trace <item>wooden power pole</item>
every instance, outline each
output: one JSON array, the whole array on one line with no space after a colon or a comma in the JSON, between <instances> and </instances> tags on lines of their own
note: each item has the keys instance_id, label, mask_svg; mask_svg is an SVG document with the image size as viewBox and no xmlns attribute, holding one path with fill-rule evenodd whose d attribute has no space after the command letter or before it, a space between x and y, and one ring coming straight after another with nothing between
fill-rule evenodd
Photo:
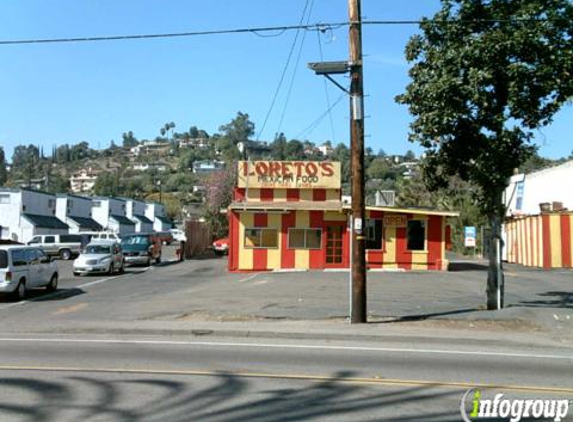
<instances>
[{"instance_id":1,"label":"wooden power pole","mask_svg":"<svg viewBox=\"0 0 573 422\"><path fill-rule=\"evenodd\" d=\"M350 99L351 114L350 118L351 140L351 163L352 231L351 236L352 242L351 267L352 289L351 316L351 323L367 323L366 297L367 298L364 225L365 221L364 174L364 133L363 92L363 76L361 20L361 11L360 0L348 0L349 10L350 74L351 78Z\"/></svg>"}]
</instances>

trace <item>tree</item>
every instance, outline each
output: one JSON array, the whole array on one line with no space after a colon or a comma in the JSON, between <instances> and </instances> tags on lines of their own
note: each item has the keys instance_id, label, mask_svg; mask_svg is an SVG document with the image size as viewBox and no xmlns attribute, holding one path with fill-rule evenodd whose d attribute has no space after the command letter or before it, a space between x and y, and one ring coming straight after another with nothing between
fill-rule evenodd
<instances>
[{"instance_id":1,"label":"tree","mask_svg":"<svg viewBox=\"0 0 573 422\"><path fill-rule=\"evenodd\" d=\"M205 182L205 199L203 213L204 218L210 229L211 233L214 238L224 237L228 236L228 219L226 214L222 214L221 210L227 208L231 202L236 179L237 167L234 165L229 165L225 170L212 174Z\"/></svg>"},{"instance_id":2,"label":"tree","mask_svg":"<svg viewBox=\"0 0 573 422\"><path fill-rule=\"evenodd\" d=\"M305 158L304 149L303 143L295 139L292 139L286 143L284 152L287 160L302 160Z\"/></svg>"},{"instance_id":3,"label":"tree","mask_svg":"<svg viewBox=\"0 0 573 422\"><path fill-rule=\"evenodd\" d=\"M287 141L285 136L282 132L276 135L274 141L270 144L271 150L271 155L273 160L281 161L286 159L286 151Z\"/></svg>"},{"instance_id":4,"label":"tree","mask_svg":"<svg viewBox=\"0 0 573 422\"><path fill-rule=\"evenodd\" d=\"M242 142L246 142L254 133L255 127L254 123L249 120L249 115L245 113L238 112L236 117L229 123L225 125L220 126L219 130L221 131L223 136L227 138L236 145L237 143Z\"/></svg>"},{"instance_id":5,"label":"tree","mask_svg":"<svg viewBox=\"0 0 573 422\"><path fill-rule=\"evenodd\" d=\"M408 150L404 156L404 160L407 162L409 162L416 161L416 157L415 153L411 150Z\"/></svg>"},{"instance_id":6,"label":"tree","mask_svg":"<svg viewBox=\"0 0 573 422\"><path fill-rule=\"evenodd\" d=\"M102 196L118 196L119 194L118 178L115 173L109 172L99 174L94 185L94 191L95 195Z\"/></svg>"},{"instance_id":7,"label":"tree","mask_svg":"<svg viewBox=\"0 0 573 422\"><path fill-rule=\"evenodd\" d=\"M0 186L4 186L7 180L7 172L5 156L4 150L1 146L0 149Z\"/></svg>"},{"instance_id":8,"label":"tree","mask_svg":"<svg viewBox=\"0 0 573 422\"><path fill-rule=\"evenodd\" d=\"M422 33L411 38L406 47L406 58L412 65L409 74L412 79L404 94L397 96L397 102L408 105L414 117L409 140L419 142L427 151L426 181L433 189L446 185L450 175L458 174L462 180L472 182L476 187L475 196L492 229L487 288L487 307L492 310L503 306L503 272L497 256L501 245L501 222L505 214L502 195L514 168L519 167L536 149L531 143L532 131L550 123L554 115L573 93L573 38L573 5L567 0L442 0L442 9L431 19L424 19L420 25Z\"/></svg>"},{"instance_id":9,"label":"tree","mask_svg":"<svg viewBox=\"0 0 573 422\"><path fill-rule=\"evenodd\" d=\"M123 144L122 144L124 148L130 148L137 145L139 143L137 139L134 135L132 131L127 131L129 132L124 132L122 135L123 140Z\"/></svg>"}]
</instances>

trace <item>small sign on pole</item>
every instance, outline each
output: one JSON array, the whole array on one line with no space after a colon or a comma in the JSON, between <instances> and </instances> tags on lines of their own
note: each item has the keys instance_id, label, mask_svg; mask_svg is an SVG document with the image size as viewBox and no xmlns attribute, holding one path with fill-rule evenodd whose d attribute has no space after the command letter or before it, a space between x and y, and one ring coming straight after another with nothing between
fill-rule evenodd
<instances>
[{"instance_id":1,"label":"small sign on pole","mask_svg":"<svg viewBox=\"0 0 573 422\"><path fill-rule=\"evenodd\" d=\"M464 229L464 246L470 248L475 248L476 246L476 227L474 226L465 226Z\"/></svg>"}]
</instances>

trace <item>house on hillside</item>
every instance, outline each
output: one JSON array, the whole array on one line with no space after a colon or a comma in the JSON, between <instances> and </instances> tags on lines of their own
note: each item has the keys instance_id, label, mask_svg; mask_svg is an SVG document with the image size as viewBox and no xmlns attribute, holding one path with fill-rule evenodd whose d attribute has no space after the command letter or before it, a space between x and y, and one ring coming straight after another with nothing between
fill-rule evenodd
<instances>
[{"instance_id":1,"label":"house on hillside","mask_svg":"<svg viewBox=\"0 0 573 422\"><path fill-rule=\"evenodd\" d=\"M126 201L118 198L104 197L94 197L92 200L92 217L106 230L122 235L134 233L136 224L126 216Z\"/></svg>"},{"instance_id":2,"label":"house on hillside","mask_svg":"<svg viewBox=\"0 0 573 422\"><path fill-rule=\"evenodd\" d=\"M132 165L132 169L136 171L141 171L156 170L160 172L167 171L169 168L168 164L156 162L158 163L135 163Z\"/></svg>"},{"instance_id":3,"label":"house on hillside","mask_svg":"<svg viewBox=\"0 0 573 422\"><path fill-rule=\"evenodd\" d=\"M83 232L100 231L104 228L96 221L92 217L92 198L69 194L58 194L56 198L56 217L60 220L66 223L69 227L69 233L76 234Z\"/></svg>"},{"instance_id":4,"label":"house on hillside","mask_svg":"<svg viewBox=\"0 0 573 422\"><path fill-rule=\"evenodd\" d=\"M135 156L147 155L151 153L155 153L159 155L164 155L168 154L171 148L171 144L166 142L145 141L141 144L135 146L131 148L131 153Z\"/></svg>"},{"instance_id":5,"label":"house on hillside","mask_svg":"<svg viewBox=\"0 0 573 422\"><path fill-rule=\"evenodd\" d=\"M7 188L0 188L0 239L7 239L24 243L28 241L35 235L48 234L67 234L69 229L68 225L56 217L56 196L53 194L26 188L15 189Z\"/></svg>"},{"instance_id":6,"label":"house on hillside","mask_svg":"<svg viewBox=\"0 0 573 422\"><path fill-rule=\"evenodd\" d=\"M207 174L222 170L224 167L224 161L197 161L193 163L193 173L200 174Z\"/></svg>"},{"instance_id":7,"label":"house on hillside","mask_svg":"<svg viewBox=\"0 0 573 422\"><path fill-rule=\"evenodd\" d=\"M135 232L140 233L152 232L154 228L154 224L153 220L149 219L145 214L147 204L145 202L133 199L125 199L126 209L126 215L129 219L135 223Z\"/></svg>"},{"instance_id":8,"label":"house on hillside","mask_svg":"<svg viewBox=\"0 0 573 422\"><path fill-rule=\"evenodd\" d=\"M98 176L100 172L90 167L79 170L72 174L69 179L70 183L70 187L73 193L85 193L92 192Z\"/></svg>"},{"instance_id":9,"label":"house on hillside","mask_svg":"<svg viewBox=\"0 0 573 422\"><path fill-rule=\"evenodd\" d=\"M165 231L171 229L173 226L173 221L169 219L166 215L165 211L165 207L161 204L155 203L146 203L145 216L153 222L153 231Z\"/></svg>"}]
</instances>

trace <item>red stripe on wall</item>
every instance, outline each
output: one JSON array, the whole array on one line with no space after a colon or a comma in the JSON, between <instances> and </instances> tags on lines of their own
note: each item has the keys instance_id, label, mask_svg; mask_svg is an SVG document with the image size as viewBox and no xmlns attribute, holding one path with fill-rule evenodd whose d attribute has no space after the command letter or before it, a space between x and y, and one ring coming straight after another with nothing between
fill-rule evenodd
<instances>
[{"instance_id":1,"label":"red stripe on wall","mask_svg":"<svg viewBox=\"0 0 573 422\"><path fill-rule=\"evenodd\" d=\"M245 188L235 188L234 191L234 200L237 201L243 201L245 198Z\"/></svg>"},{"instance_id":2,"label":"red stripe on wall","mask_svg":"<svg viewBox=\"0 0 573 422\"><path fill-rule=\"evenodd\" d=\"M397 227L396 230L396 260L398 267L403 269L410 270L412 266L412 253L407 250L407 229L404 227Z\"/></svg>"},{"instance_id":3,"label":"red stripe on wall","mask_svg":"<svg viewBox=\"0 0 573 422\"><path fill-rule=\"evenodd\" d=\"M571 255L571 250L572 246L571 244L572 240L571 233L571 228L570 219L569 215L561 215L561 234L562 256L562 266L566 268L572 268Z\"/></svg>"},{"instance_id":4,"label":"red stripe on wall","mask_svg":"<svg viewBox=\"0 0 573 422\"><path fill-rule=\"evenodd\" d=\"M326 189L313 189L313 200L316 201L326 201Z\"/></svg>"},{"instance_id":5,"label":"red stripe on wall","mask_svg":"<svg viewBox=\"0 0 573 422\"><path fill-rule=\"evenodd\" d=\"M229 240L230 244L228 262L228 266L230 271L238 271L239 245L239 217L237 213L233 212L229 212L229 232L230 238Z\"/></svg>"},{"instance_id":6,"label":"red stripe on wall","mask_svg":"<svg viewBox=\"0 0 573 422\"><path fill-rule=\"evenodd\" d=\"M281 230L281 268L295 268L295 249L288 249L288 228L295 227L296 223L296 211L291 211L288 213L282 215Z\"/></svg>"},{"instance_id":7,"label":"red stripe on wall","mask_svg":"<svg viewBox=\"0 0 573 422\"><path fill-rule=\"evenodd\" d=\"M440 261L445 258L441 256L442 248L442 219L446 217L434 216L429 216L428 221L428 227L427 231L428 235L427 243L428 251L428 269L435 270L440 270Z\"/></svg>"},{"instance_id":8,"label":"red stripe on wall","mask_svg":"<svg viewBox=\"0 0 573 422\"><path fill-rule=\"evenodd\" d=\"M321 249L313 249L309 251L309 263L310 269L317 269L324 268L324 250L326 246L323 244ZM310 211L309 216L309 222L311 228L323 228L323 218L324 214L323 211Z\"/></svg>"},{"instance_id":9,"label":"red stripe on wall","mask_svg":"<svg viewBox=\"0 0 573 422\"><path fill-rule=\"evenodd\" d=\"M261 201L265 201L272 202L273 200L274 195L273 193L273 189L265 188L261 188L260 191L260 199Z\"/></svg>"},{"instance_id":10,"label":"red stripe on wall","mask_svg":"<svg viewBox=\"0 0 573 422\"><path fill-rule=\"evenodd\" d=\"M299 191L298 189L287 189L286 195L287 199L287 201L291 202L295 202L300 200Z\"/></svg>"},{"instance_id":11,"label":"red stripe on wall","mask_svg":"<svg viewBox=\"0 0 573 422\"><path fill-rule=\"evenodd\" d=\"M550 219L549 215L542 215L543 239L542 238L543 246L543 268L547 269L551 268L551 242L550 223Z\"/></svg>"},{"instance_id":12,"label":"red stripe on wall","mask_svg":"<svg viewBox=\"0 0 573 422\"><path fill-rule=\"evenodd\" d=\"M267 270L267 249L253 249L253 270ZM267 227L267 222L268 218L266 213L259 213L254 215L254 223L255 227Z\"/></svg>"}]
</instances>

